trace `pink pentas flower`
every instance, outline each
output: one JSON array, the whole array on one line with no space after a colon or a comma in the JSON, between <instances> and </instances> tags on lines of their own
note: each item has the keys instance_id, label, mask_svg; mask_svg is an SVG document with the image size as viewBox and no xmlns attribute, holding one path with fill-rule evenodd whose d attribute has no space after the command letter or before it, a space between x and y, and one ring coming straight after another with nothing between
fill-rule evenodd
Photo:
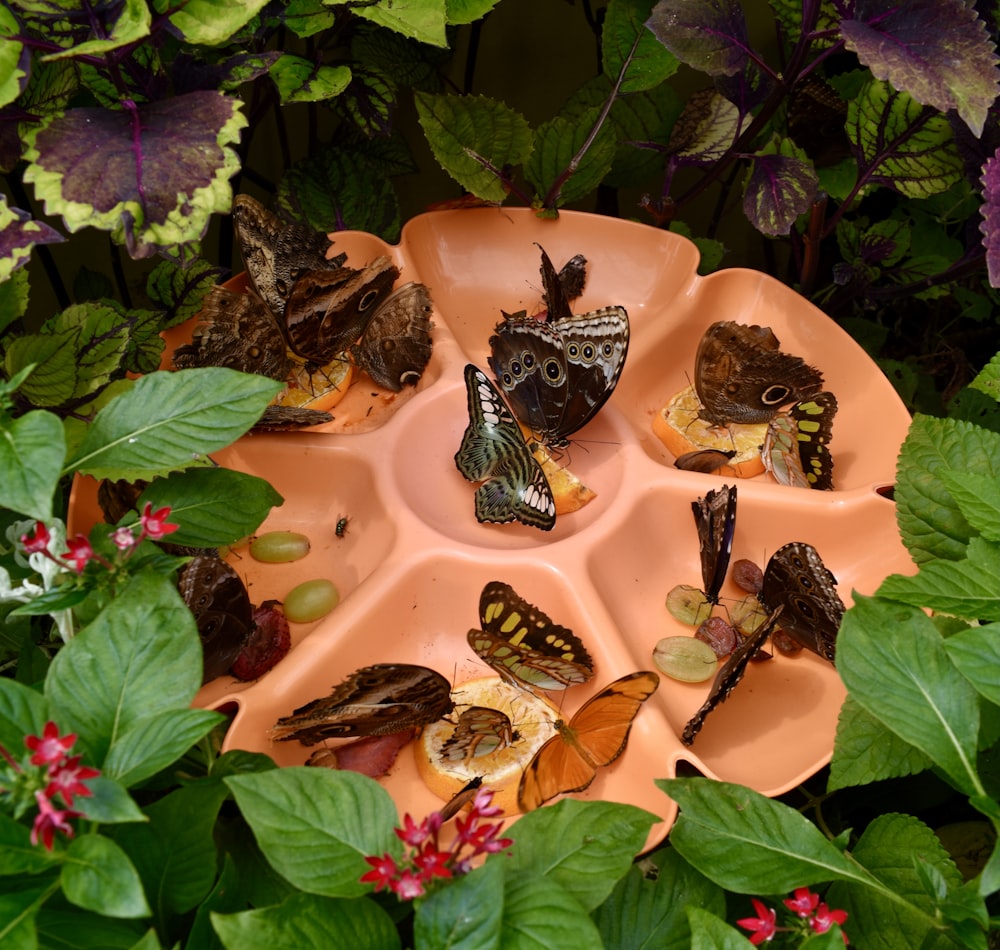
<instances>
[{"instance_id":1,"label":"pink pentas flower","mask_svg":"<svg viewBox=\"0 0 1000 950\"><path fill-rule=\"evenodd\" d=\"M51 536L45 524L41 521L36 521L33 533L23 535L20 540L27 554L37 553L46 551L51 540Z\"/></svg>"},{"instance_id":2,"label":"pink pentas flower","mask_svg":"<svg viewBox=\"0 0 1000 950\"><path fill-rule=\"evenodd\" d=\"M44 725L42 736L29 735L25 737L25 745L33 753L29 760L32 765L42 765L59 763L65 758L67 753L75 743L77 736L71 733L61 736L57 724L50 720Z\"/></svg>"},{"instance_id":3,"label":"pink pentas flower","mask_svg":"<svg viewBox=\"0 0 1000 950\"><path fill-rule=\"evenodd\" d=\"M810 891L808 888L800 887L795 890L792 898L784 900L785 907L794 912L801 918L807 918L811 916L819 901L819 895Z\"/></svg>"},{"instance_id":4,"label":"pink pentas flower","mask_svg":"<svg viewBox=\"0 0 1000 950\"><path fill-rule=\"evenodd\" d=\"M123 526L118 528L108 536L119 550L126 551L134 547L137 542L135 537L132 532L131 528Z\"/></svg>"},{"instance_id":5,"label":"pink pentas flower","mask_svg":"<svg viewBox=\"0 0 1000 950\"><path fill-rule=\"evenodd\" d=\"M51 801L42 790L37 790L34 795L39 808L39 812L34 821L30 837L31 845L36 846L40 840L45 848L49 851L53 850L54 838L56 831L63 833L68 837L73 837L73 829L68 819L80 816L76 811L56 809Z\"/></svg>"},{"instance_id":6,"label":"pink pentas flower","mask_svg":"<svg viewBox=\"0 0 1000 950\"><path fill-rule=\"evenodd\" d=\"M93 795L92 791L84 782L100 775L100 771L92 768L80 765L81 756L77 755L68 758L63 762L50 769L48 782L44 794L51 799L58 795L62 798L65 805L69 807L73 805L74 796L87 797Z\"/></svg>"},{"instance_id":7,"label":"pink pentas flower","mask_svg":"<svg viewBox=\"0 0 1000 950\"><path fill-rule=\"evenodd\" d=\"M452 853L439 851L433 841L428 841L413 858L413 862L423 880L429 880L435 877L449 878L453 876L449 864L453 857Z\"/></svg>"},{"instance_id":8,"label":"pink pentas flower","mask_svg":"<svg viewBox=\"0 0 1000 950\"><path fill-rule=\"evenodd\" d=\"M68 550L65 559L74 562L73 567L77 573L81 573L86 565L95 555L92 547L88 539L83 534L78 534L74 538L67 541L67 546Z\"/></svg>"},{"instance_id":9,"label":"pink pentas flower","mask_svg":"<svg viewBox=\"0 0 1000 950\"><path fill-rule=\"evenodd\" d=\"M404 822L403 827L394 829L397 836L405 843L412 846L420 846L428 839L430 832L429 826L426 819L418 825L415 822L411 815L407 813L404 816Z\"/></svg>"},{"instance_id":10,"label":"pink pentas flower","mask_svg":"<svg viewBox=\"0 0 1000 950\"><path fill-rule=\"evenodd\" d=\"M419 875L410 868L406 868L393 880L388 884L395 894L403 900L411 900L424 895L425 889Z\"/></svg>"},{"instance_id":11,"label":"pink pentas flower","mask_svg":"<svg viewBox=\"0 0 1000 950\"><path fill-rule=\"evenodd\" d=\"M847 918L847 912L841 909L830 909L826 903L819 903L813 916L810 921L811 928L817 933L826 933L835 923L839 926L843 925ZM847 935L842 933L844 944L848 944Z\"/></svg>"},{"instance_id":12,"label":"pink pentas flower","mask_svg":"<svg viewBox=\"0 0 1000 950\"><path fill-rule=\"evenodd\" d=\"M359 880L364 883L374 883L376 891L390 887L399 869L393 857L387 853L380 857L376 856L365 857L365 861L371 865L373 869L365 873Z\"/></svg>"},{"instance_id":13,"label":"pink pentas flower","mask_svg":"<svg viewBox=\"0 0 1000 950\"><path fill-rule=\"evenodd\" d=\"M503 813L502 809L491 804L494 794L493 790L487 787L483 786L477 792L473 800L471 808L471 813L480 817L485 818L494 817Z\"/></svg>"},{"instance_id":14,"label":"pink pentas flower","mask_svg":"<svg viewBox=\"0 0 1000 950\"><path fill-rule=\"evenodd\" d=\"M179 529L179 525L166 522L172 509L167 505L154 512L150 503L146 503L140 518L144 536L154 540L158 540Z\"/></svg>"},{"instance_id":15,"label":"pink pentas flower","mask_svg":"<svg viewBox=\"0 0 1000 950\"><path fill-rule=\"evenodd\" d=\"M758 917L739 919L737 925L753 932L749 938L751 944L758 945L764 942L769 942L774 936L776 932L776 910L767 907L759 900L753 897L752 904Z\"/></svg>"}]
</instances>

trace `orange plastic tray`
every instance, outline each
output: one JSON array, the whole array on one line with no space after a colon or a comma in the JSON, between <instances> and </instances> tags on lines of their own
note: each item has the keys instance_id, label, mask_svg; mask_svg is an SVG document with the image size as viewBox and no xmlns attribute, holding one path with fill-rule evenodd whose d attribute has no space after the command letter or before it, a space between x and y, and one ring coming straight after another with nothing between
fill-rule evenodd
<instances>
[{"instance_id":1,"label":"orange plastic tray","mask_svg":"<svg viewBox=\"0 0 1000 950\"><path fill-rule=\"evenodd\" d=\"M698 278L695 245L678 235L617 219L563 211L557 220L540 220L527 210L498 209L432 212L409 221L397 247L358 231L335 234L335 245L356 267L384 253L401 266L401 281L420 280L430 287L436 309L433 357L415 393L394 398L361 375L329 424L306 432L247 436L215 457L221 464L266 477L286 499L260 529L299 529L311 538L312 550L305 560L285 565L260 564L238 551L230 557L256 602L281 597L301 579L328 576L341 590L342 603L321 622L293 626L293 650L274 670L252 685L224 677L205 685L196 699L201 706L237 708L224 746L266 752L282 765L303 763L312 750L295 743L271 743L265 734L278 717L329 691L355 668L381 661L430 665L457 683L489 672L466 646L466 630L478 624L478 598L486 581L500 579L583 638L597 664L593 683L567 690L563 702L567 717L602 686L631 671L652 668L652 648L661 637L693 632L672 619L664 607L665 593L677 583L700 585L699 546L689 503L726 479L678 470L651 428L653 414L690 380L697 342L710 322L723 319L772 326L784 349L819 367L840 404L832 442L836 491L818 492L777 485L766 475L739 482L739 509L733 555L763 563L782 543L795 540L813 543L838 579L841 596L850 604L852 590L871 594L887 574L915 570L897 535L894 505L875 491L893 482L896 457L910 418L888 381L856 343L823 313L780 282L757 272L735 268ZM487 369L488 339L502 311L536 307L540 293L538 242L558 265L577 252L589 258L588 282L574 312L615 304L628 308L632 336L626 366L612 399L572 443L568 464L599 496L579 513L560 516L551 533L514 525L480 525L473 516L473 486L457 472L453 459L468 420L462 367L469 361ZM708 684L684 684L666 678L636 718L626 752L579 797L632 803L661 816L660 835L674 819L677 806L654 786L653 779L673 777L683 760L709 775L776 796L800 783L829 760L844 689L834 668L810 653L753 665L727 702L712 713L691 749L678 736L707 693ZM419 779L407 748L383 782L403 811L419 816L441 805ZM79 531L98 517L92 483L79 479L71 511ZM351 518L344 538L335 536L335 524L343 516Z\"/></svg>"}]
</instances>

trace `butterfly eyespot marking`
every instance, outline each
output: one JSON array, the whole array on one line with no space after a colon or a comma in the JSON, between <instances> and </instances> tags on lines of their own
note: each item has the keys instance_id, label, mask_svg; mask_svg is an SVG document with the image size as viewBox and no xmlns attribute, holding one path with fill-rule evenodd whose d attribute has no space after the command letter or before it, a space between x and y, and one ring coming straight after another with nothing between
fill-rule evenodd
<instances>
[{"instance_id":1,"label":"butterfly eyespot marking","mask_svg":"<svg viewBox=\"0 0 1000 950\"><path fill-rule=\"evenodd\" d=\"M363 295L358 305L358 309L362 311L370 307L373 302L379 298L380 294L379 290L371 290Z\"/></svg>"},{"instance_id":2,"label":"butterfly eyespot marking","mask_svg":"<svg viewBox=\"0 0 1000 950\"><path fill-rule=\"evenodd\" d=\"M547 359L543 365L543 371L545 376L548 381L553 382L559 381L562 377L563 373L562 367L557 359Z\"/></svg>"},{"instance_id":3,"label":"butterfly eyespot marking","mask_svg":"<svg viewBox=\"0 0 1000 950\"><path fill-rule=\"evenodd\" d=\"M593 343L586 343L581 350L583 360L588 363L592 363L597 357L597 350Z\"/></svg>"},{"instance_id":4,"label":"butterfly eyespot marking","mask_svg":"<svg viewBox=\"0 0 1000 950\"><path fill-rule=\"evenodd\" d=\"M535 367L535 360L533 355L529 352L523 352L521 359L521 363L526 373L531 372Z\"/></svg>"},{"instance_id":5,"label":"butterfly eyespot marking","mask_svg":"<svg viewBox=\"0 0 1000 950\"><path fill-rule=\"evenodd\" d=\"M762 394L760 398L762 403L769 406L776 405L780 405L789 399L791 391L787 386L779 384L768 387Z\"/></svg>"}]
</instances>

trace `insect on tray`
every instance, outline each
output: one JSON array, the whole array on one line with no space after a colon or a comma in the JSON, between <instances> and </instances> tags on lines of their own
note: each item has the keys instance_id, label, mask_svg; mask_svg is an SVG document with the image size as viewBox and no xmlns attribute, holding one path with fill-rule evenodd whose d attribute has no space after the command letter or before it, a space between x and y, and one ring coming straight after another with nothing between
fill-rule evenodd
<instances>
[{"instance_id":1,"label":"insect on tray","mask_svg":"<svg viewBox=\"0 0 1000 950\"><path fill-rule=\"evenodd\" d=\"M400 271L399 282L420 281L429 288L434 307L433 354L418 386L396 398L361 377L325 425L302 432L251 435L217 455L219 463L267 478L286 499L259 529L303 531L313 543L308 557L292 564L259 564L246 555L229 558L257 602L282 595L305 577L329 577L341 591L341 604L318 623L292 625L293 651L254 684L221 676L201 689L199 705L237 709L224 747L266 752L282 765L302 764L312 750L296 742L273 743L266 734L279 718L323 695L359 667L383 662L429 666L455 683L490 674L466 643L484 584L499 579L582 639L594 662L595 678L562 694L567 721L599 688L627 674L652 668L651 650L662 637L693 632L668 615L663 599L674 584L700 584L699 543L690 503L733 478L674 468L674 458L652 431L652 418L675 393L689 385L698 342L709 325L720 319L771 327L786 351L819 368L840 406L829 448L836 463L832 492L779 485L767 474L739 481L739 513L732 556L764 563L789 540L811 543L837 578L839 594L849 605L853 591L872 593L888 573L915 570L896 533L894 505L875 490L890 484L910 418L885 377L857 345L819 310L776 280L751 270L733 269L698 278L695 246L678 235L615 219L565 211L555 220L538 220L529 210L481 209L427 213L407 223L398 247L358 232L337 233L333 250L361 263L386 254ZM541 294L536 241L559 264L580 253L590 262L585 290L573 310L625 307L632 330L627 361L611 398L563 449L565 462L598 496L580 511L559 516L549 532L521 524L480 524L474 515L474 490L453 462L469 419L463 370L471 362L489 374L489 339L503 311L534 310ZM752 665L738 689L710 716L690 749L679 739L686 723L707 696L709 686L663 679L635 718L626 750L579 797L632 803L659 815L665 832L677 810L653 780L674 777L682 760L713 777L780 795L829 761L844 688L831 664L805 653ZM383 782L403 811L419 816L442 805L420 780L408 748ZM78 483L73 515L79 525L93 515L92 489ZM721 601L741 595L727 580Z\"/></svg>"}]
</instances>

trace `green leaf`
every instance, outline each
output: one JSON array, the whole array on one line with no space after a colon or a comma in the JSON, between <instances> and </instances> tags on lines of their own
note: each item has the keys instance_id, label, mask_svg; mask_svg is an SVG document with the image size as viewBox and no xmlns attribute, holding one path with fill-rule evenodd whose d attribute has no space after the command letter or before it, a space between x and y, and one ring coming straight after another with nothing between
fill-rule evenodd
<instances>
[{"instance_id":1,"label":"green leaf","mask_svg":"<svg viewBox=\"0 0 1000 950\"><path fill-rule=\"evenodd\" d=\"M30 875L37 874L57 865L59 857L43 848L31 844L29 827L6 814L0 813L0 879L21 875Z\"/></svg>"},{"instance_id":2,"label":"green leaf","mask_svg":"<svg viewBox=\"0 0 1000 950\"><path fill-rule=\"evenodd\" d=\"M0 276L0 334L4 331L15 321L19 319L27 312L30 288L27 270L18 270L5 280ZM9 385L11 378L4 382Z\"/></svg>"},{"instance_id":3,"label":"green leaf","mask_svg":"<svg viewBox=\"0 0 1000 950\"><path fill-rule=\"evenodd\" d=\"M746 950L747 936L729 925L717 914L712 913L697 906L692 905L680 908L686 915L691 935L690 950Z\"/></svg>"},{"instance_id":4,"label":"green leaf","mask_svg":"<svg viewBox=\"0 0 1000 950\"><path fill-rule=\"evenodd\" d=\"M790 232L798 216L808 211L816 197L818 189L818 180L814 167L804 152L789 139L782 139L755 155L748 171L744 190L743 211L752 224L763 233L771 236L786 235Z\"/></svg>"},{"instance_id":5,"label":"green leaf","mask_svg":"<svg viewBox=\"0 0 1000 950\"><path fill-rule=\"evenodd\" d=\"M394 0L391 4L362 5L351 9L356 15L408 37L434 46L443 47L448 46L445 32L446 18L446 0Z\"/></svg>"},{"instance_id":6,"label":"green leaf","mask_svg":"<svg viewBox=\"0 0 1000 950\"><path fill-rule=\"evenodd\" d=\"M181 525L170 537L171 543L196 547L213 547L231 544L253 533L273 508L282 504L284 499L267 481L256 476L220 467L175 472L165 478L155 480L144 490L138 502L139 511L149 502L155 511L164 506L171 507L171 521ZM239 498L239 505L220 505L218 500Z\"/></svg>"},{"instance_id":7,"label":"green leaf","mask_svg":"<svg viewBox=\"0 0 1000 950\"><path fill-rule=\"evenodd\" d=\"M249 0L236 4L223 0L155 0L154 5L157 12L161 14L168 12L171 26L190 44L212 46L223 44L246 25L266 4L268 0Z\"/></svg>"},{"instance_id":8,"label":"green leaf","mask_svg":"<svg viewBox=\"0 0 1000 950\"><path fill-rule=\"evenodd\" d=\"M270 67L270 75L278 90L283 103L323 101L337 97L347 88L352 76L351 69L346 65L328 66L290 54L284 54Z\"/></svg>"},{"instance_id":9,"label":"green leaf","mask_svg":"<svg viewBox=\"0 0 1000 950\"><path fill-rule=\"evenodd\" d=\"M532 150L532 133L525 118L499 101L480 96L435 95L418 91L414 95L419 121L435 158L444 170L467 191L486 201L502 202L507 196L499 175L506 166L524 164Z\"/></svg>"},{"instance_id":10,"label":"green leaf","mask_svg":"<svg viewBox=\"0 0 1000 950\"><path fill-rule=\"evenodd\" d=\"M671 844L694 867L721 887L742 893L785 893L796 888L839 879L865 883L869 878L809 821L797 811L747 788L704 778L657 780L657 785L679 804L681 811L670 835Z\"/></svg>"},{"instance_id":11,"label":"green leaf","mask_svg":"<svg viewBox=\"0 0 1000 950\"><path fill-rule=\"evenodd\" d=\"M910 198L925 198L945 191L962 178L962 163L946 118L942 115L923 114L923 107L906 93L894 91L887 83L872 81L849 103L846 129L852 144L862 152L861 167L869 172L872 181L891 187Z\"/></svg>"},{"instance_id":12,"label":"green leaf","mask_svg":"<svg viewBox=\"0 0 1000 950\"><path fill-rule=\"evenodd\" d=\"M853 605L844 615L837 641L837 668L851 695L861 706L907 742L923 751L966 795L980 791L975 762L980 713L976 692L949 660L940 634L926 615L918 609L856 594Z\"/></svg>"},{"instance_id":13,"label":"green leaf","mask_svg":"<svg viewBox=\"0 0 1000 950\"><path fill-rule=\"evenodd\" d=\"M726 908L724 894L718 887L684 861L674 849L665 847L633 866L617 884L609 897L594 911L593 916L606 946L624 950L640 950L652 946L665 950L688 950L692 933L685 911L696 908L722 916Z\"/></svg>"},{"instance_id":14,"label":"green leaf","mask_svg":"<svg viewBox=\"0 0 1000 950\"><path fill-rule=\"evenodd\" d=\"M867 950L896 950L900 947L926 947L955 946L945 938L948 926L937 919L935 903L924 890L913 861L927 862L940 872L951 887L961 884L960 875L931 829L912 816L890 813L878 816L869 825L851 853L855 860L881 882L883 888L878 891L848 883L834 883L824 897L828 905L845 909L849 914L844 928L853 941L860 940ZM932 941L935 930L939 937L937 942Z\"/></svg>"},{"instance_id":15,"label":"green leaf","mask_svg":"<svg viewBox=\"0 0 1000 950\"><path fill-rule=\"evenodd\" d=\"M27 133L25 183L31 183L49 215L61 214L70 232L89 226L112 232L113 239L126 246L132 258L145 258L161 250L201 239L213 214L229 211L232 198L229 180L239 168L239 158L233 148L247 120L239 110L240 101L213 90L200 90L118 110L85 107L47 116Z\"/></svg>"},{"instance_id":16,"label":"green leaf","mask_svg":"<svg viewBox=\"0 0 1000 950\"><path fill-rule=\"evenodd\" d=\"M261 773L225 778L265 857L278 872L299 889L324 896L357 897L369 891L358 879L370 869L363 857L385 853L400 854L400 842L392 830L398 820L395 805L387 792L372 780L358 774L303 767L293 767Z\"/></svg>"},{"instance_id":17,"label":"green leaf","mask_svg":"<svg viewBox=\"0 0 1000 950\"><path fill-rule=\"evenodd\" d=\"M457 25L469 24L483 17L497 5L500 0L446 0L446 18L448 24Z\"/></svg>"},{"instance_id":18,"label":"green leaf","mask_svg":"<svg viewBox=\"0 0 1000 950\"><path fill-rule=\"evenodd\" d=\"M34 369L20 387L21 394L36 407L53 407L62 405L71 399L77 387L80 375L77 366L78 341L79 329L71 329L61 333L25 335L12 340L5 353L5 367L8 375L13 376L34 363Z\"/></svg>"},{"instance_id":19,"label":"green leaf","mask_svg":"<svg viewBox=\"0 0 1000 950\"><path fill-rule=\"evenodd\" d=\"M503 896L503 919L500 929L500 950L552 950L556 948L572 948L576 950L603 950L604 946L597 928L581 906L568 892L553 879L522 870L508 869Z\"/></svg>"},{"instance_id":20,"label":"green leaf","mask_svg":"<svg viewBox=\"0 0 1000 950\"><path fill-rule=\"evenodd\" d=\"M602 66L604 74L612 81L616 81L625 67L625 73L619 90L623 95L653 88L674 74L679 67L679 60L662 45L645 25L656 0L611 0L607 7L602 32Z\"/></svg>"},{"instance_id":21,"label":"green leaf","mask_svg":"<svg viewBox=\"0 0 1000 950\"><path fill-rule=\"evenodd\" d=\"M630 805L598 801L586 802L566 797L554 805L522 815L507 833L516 842L509 862L512 868L541 873L556 881L589 911L599 905L608 895L618 879L626 873L634 856L642 850L649 832L658 819L650 813Z\"/></svg>"},{"instance_id":22,"label":"green leaf","mask_svg":"<svg viewBox=\"0 0 1000 950\"><path fill-rule=\"evenodd\" d=\"M29 213L17 208L8 207L6 197L0 193L0 283L5 282L27 264L35 245L64 242L65 238L57 231L45 223L33 220ZM3 60L3 52L11 46L0 39L0 76L2 76ZM0 332L6 326L6 322L0 317Z\"/></svg>"},{"instance_id":23,"label":"green leaf","mask_svg":"<svg viewBox=\"0 0 1000 950\"><path fill-rule=\"evenodd\" d=\"M969 628L944 640L944 648L951 661L981 695L994 704L1000 704L1000 684L997 680L995 673L1000 667L1000 622L992 624Z\"/></svg>"},{"instance_id":24,"label":"green leaf","mask_svg":"<svg viewBox=\"0 0 1000 950\"><path fill-rule=\"evenodd\" d=\"M961 473L946 470L939 473L939 477L963 516L972 528L989 541L1000 541L1000 481L980 472L968 471Z\"/></svg>"},{"instance_id":25,"label":"green leaf","mask_svg":"<svg viewBox=\"0 0 1000 950\"><path fill-rule=\"evenodd\" d=\"M146 817L125 789L122 784L103 774L87 781L86 786L91 792L91 796L74 800L74 807L82 813L87 820L103 824L114 824L147 821Z\"/></svg>"},{"instance_id":26,"label":"green leaf","mask_svg":"<svg viewBox=\"0 0 1000 950\"><path fill-rule=\"evenodd\" d=\"M968 542L966 559L958 561L940 560L923 564L917 574L912 576L890 575L876 591L880 596L970 619L1000 620L1000 593L995 582L1000 575L1000 545L975 537Z\"/></svg>"},{"instance_id":27,"label":"green leaf","mask_svg":"<svg viewBox=\"0 0 1000 950\"><path fill-rule=\"evenodd\" d=\"M967 471L1000 478L1000 435L965 422L916 415L900 451L895 497L898 523L905 544L918 565L933 558L961 559L966 555L965 547L974 533L939 475L951 471L959 481Z\"/></svg>"},{"instance_id":28,"label":"green leaf","mask_svg":"<svg viewBox=\"0 0 1000 950\"><path fill-rule=\"evenodd\" d=\"M62 892L70 902L80 907L98 912L106 916L120 918L134 918L148 916L150 911L136 870L123 850L109 838L94 833L73 838L67 849L61 875Z\"/></svg>"},{"instance_id":29,"label":"green leaf","mask_svg":"<svg viewBox=\"0 0 1000 950\"><path fill-rule=\"evenodd\" d=\"M0 483L0 507L43 521L51 519L53 495L59 480L66 452L63 426L57 415L38 409L13 420L0 413L0 469L5 473Z\"/></svg>"},{"instance_id":30,"label":"green leaf","mask_svg":"<svg viewBox=\"0 0 1000 950\"><path fill-rule=\"evenodd\" d=\"M931 762L921 751L903 740L865 709L849 694L843 704L839 715L833 756L827 790L832 791L854 785L863 785L891 778L915 774L930 768Z\"/></svg>"},{"instance_id":31,"label":"green leaf","mask_svg":"<svg viewBox=\"0 0 1000 950\"><path fill-rule=\"evenodd\" d=\"M617 147L612 125L605 121L594 135L595 126L602 118L602 109L594 108L571 118L557 116L539 126L534 135L532 152L524 168L524 175L543 199L545 207L551 209L570 203L584 197L597 187L611 170Z\"/></svg>"},{"instance_id":32,"label":"green leaf","mask_svg":"<svg viewBox=\"0 0 1000 950\"><path fill-rule=\"evenodd\" d=\"M125 375L121 369L129 342L130 321L114 306L90 302L69 307L45 323L41 333L72 339L75 350L73 355L76 366L76 384L70 397L75 401L80 400L111 382L115 375Z\"/></svg>"},{"instance_id":33,"label":"green leaf","mask_svg":"<svg viewBox=\"0 0 1000 950\"><path fill-rule=\"evenodd\" d=\"M24 750L24 740L27 735L41 736L46 722L50 717L47 699L35 690L8 677L0 677L0 745L9 750L18 753Z\"/></svg>"},{"instance_id":34,"label":"green leaf","mask_svg":"<svg viewBox=\"0 0 1000 950\"><path fill-rule=\"evenodd\" d=\"M968 385L1000 402L1000 353L997 353L984 367Z\"/></svg>"},{"instance_id":35,"label":"green leaf","mask_svg":"<svg viewBox=\"0 0 1000 950\"><path fill-rule=\"evenodd\" d=\"M133 725L149 716L189 706L201 683L202 649L193 618L169 577L141 574L133 578L106 608L55 656L45 682L45 694L51 703L54 717L78 733L99 765L110 749Z\"/></svg>"},{"instance_id":36,"label":"green leaf","mask_svg":"<svg viewBox=\"0 0 1000 950\"><path fill-rule=\"evenodd\" d=\"M30 883L8 886L5 891L0 891L0 944L7 950L37 950L38 946L36 927L36 920L39 910L49 895L50 889L47 884L37 885L32 878Z\"/></svg>"},{"instance_id":37,"label":"green leaf","mask_svg":"<svg viewBox=\"0 0 1000 950\"><path fill-rule=\"evenodd\" d=\"M229 950L301 950L306 947L338 946L358 950L395 950L401 946L396 926L387 912L371 901L336 899L295 892L278 905L234 914L211 914L212 924L222 943Z\"/></svg>"},{"instance_id":38,"label":"green leaf","mask_svg":"<svg viewBox=\"0 0 1000 950\"><path fill-rule=\"evenodd\" d=\"M192 709L176 709L162 712L138 720L121 733L109 750L103 764L103 772L127 788L139 783L177 760L225 718L212 710Z\"/></svg>"},{"instance_id":39,"label":"green leaf","mask_svg":"<svg viewBox=\"0 0 1000 950\"><path fill-rule=\"evenodd\" d=\"M214 834L218 812L228 793L221 783L209 781L196 783L176 789L147 807L148 823L117 826L114 830L115 839L129 855L140 876L146 892L154 903L153 913L161 920L174 915L187 913L199 904L211 890L216 878L218 855Z\"/></svg>"},{"instance_id":40,"label":"green leaf","mask_svg":"<svg viewBox=\"0 0 1000 950\"><path fill-rule=\"evenodd\" d=\"M137 380L132 388L100 410L73 458L65 465L65 472L78 471L100 478L150 479L173 470L190 466L202 456L229 445L254 424L269 401L282 387L281 383L262 376L238 373L229 369L214 367L173 372L157 372Z\"/></svg>"},{"instance_id":41,"label":"green leaf","mask_svg":"<svg viewBox=\"0 0 1000 950\"><path fill-rule=\"evenodd\" d=\"M10 8L5 5L0 8L0 107L7 105L17 99L25 87L29 75L26 63L22 61L24 46L23 42L10 38L19 35L19 25Z\"/></svg>"},{"instance_id":42,"label":"green leaf","mask_svg":"<svg viewBox=\"0 0 1000 950\"><path fill-rule=\"evenodd\" d=\"M502 921L504 906L504 856L492 857L482 866L434 891L417 905L414 922L414 943L415 947L444 948L451 950L494 950L500 946Z\"/></svg>"}]
</instances>

